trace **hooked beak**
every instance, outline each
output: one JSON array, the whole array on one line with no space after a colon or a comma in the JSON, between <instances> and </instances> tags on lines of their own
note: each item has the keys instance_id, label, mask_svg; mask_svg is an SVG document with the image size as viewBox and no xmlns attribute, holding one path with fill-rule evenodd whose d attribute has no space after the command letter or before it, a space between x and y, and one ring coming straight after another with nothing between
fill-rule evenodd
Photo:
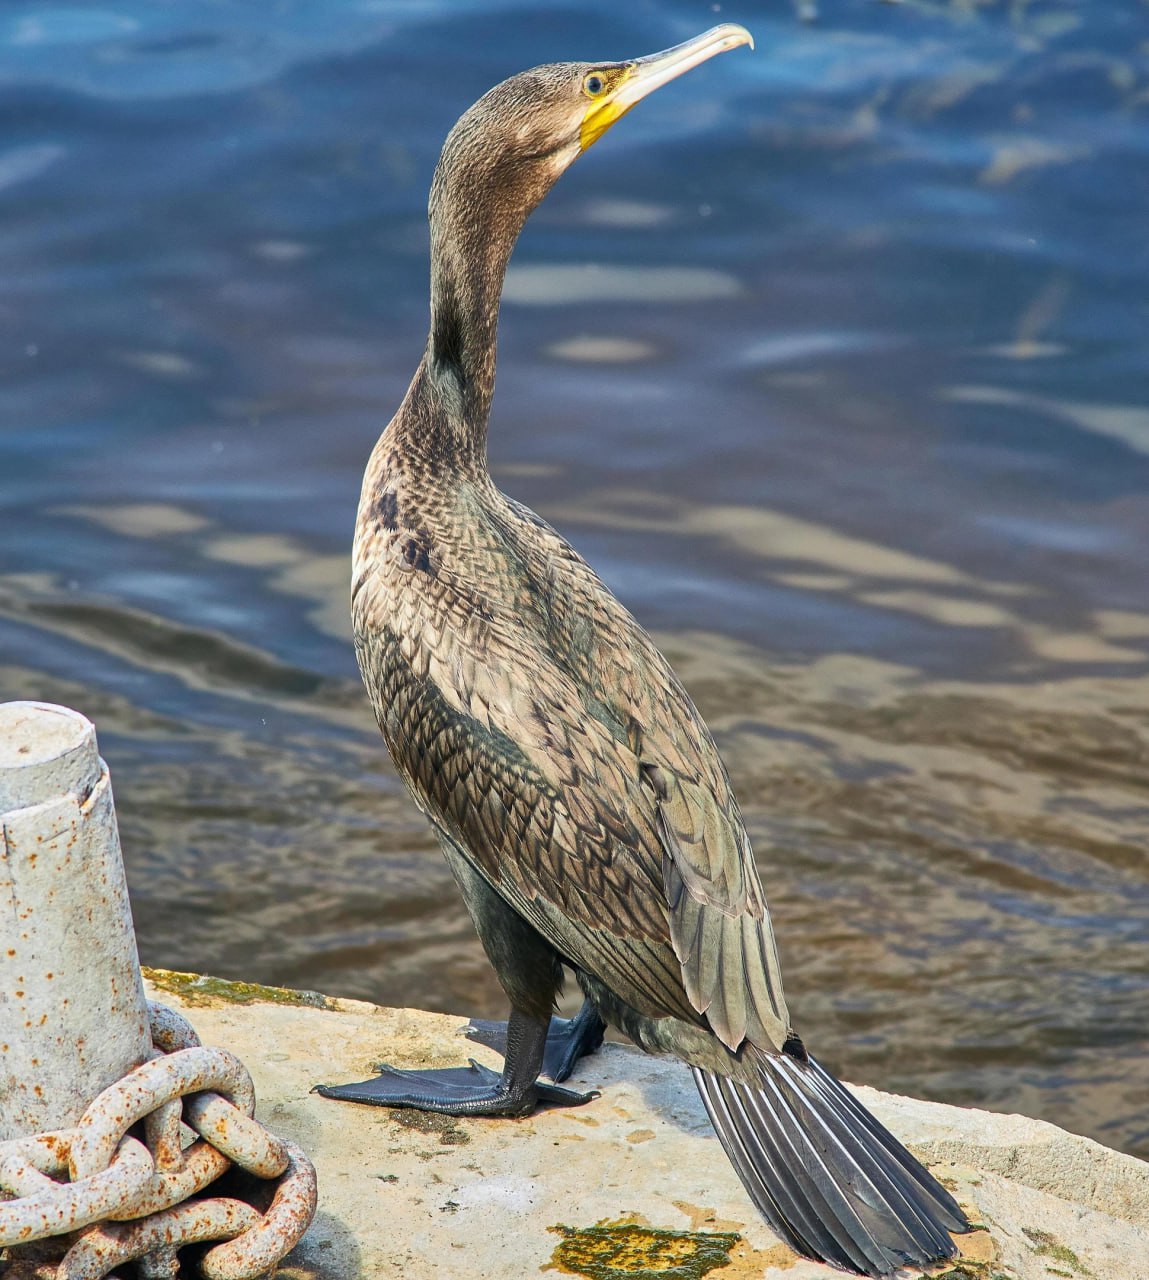
<instances>
[{"instance_id":1,"label":"hooked beak","mask_svg":"<svg viewBox=\"0 0 1149 1280\"><path fill-rule=\"evenodd\" d=\"M667 50L644 57L627 64L628 74L606 98L592 106L583 121L580 138L581 150L585 150L639 101L681 74L718 54L743 45L754 48L753 38L745 28L736 24L727 23L713 28L701 35Z\"/></svg>"}]
</instances>

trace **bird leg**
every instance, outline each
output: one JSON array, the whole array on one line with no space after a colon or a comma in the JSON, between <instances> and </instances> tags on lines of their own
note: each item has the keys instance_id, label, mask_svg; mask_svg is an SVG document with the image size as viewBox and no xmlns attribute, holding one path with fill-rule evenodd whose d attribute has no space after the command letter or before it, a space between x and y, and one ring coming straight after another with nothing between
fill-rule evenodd
<instances>
[{"instance_id":1,"label":"bird leg","mask_svg":"<svg viewBox=\"0 0 1149 1280\"><path fill-rule=\"evenodd\" d=\"M506 1025L504 1070L500 1074L472 1060L467 1067L423 1070L402 1070L378 1063L376 1069L382 1073L373 1079L349 1085L317 1085L311 1090L325 1097L373 1105L409 1108L458 1116L524 1116L541 1103L556 1105L581 1105L598 1096L597 1092L581 1093L538 1081L546 1047L548 1023L513 1010Z\"/></svg>"},{"instance_id":2,"label":"bird leg","mask_svg":"<svg viewBox=\"0 0 1149 1280\"><path fill-rule=\"evenodd\" d=\"M592 1003L586 1000L577 1015L569 1020L552 1016L546 1038L541 1074L558 1083L565 1081L570 1075L579 1059L595 1052L604 1042L605 1024ZM468 1039L505 1054L509 1023L472 1019L463 1032Z\"/></svg>"}]
</instances>

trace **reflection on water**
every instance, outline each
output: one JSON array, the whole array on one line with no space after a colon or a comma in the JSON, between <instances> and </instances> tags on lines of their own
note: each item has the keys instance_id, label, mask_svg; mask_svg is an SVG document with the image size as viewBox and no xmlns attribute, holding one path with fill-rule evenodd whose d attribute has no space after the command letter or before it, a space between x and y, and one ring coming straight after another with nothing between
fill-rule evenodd
<instances>
[{"instance_id":1,"label":"reflection on water","mask_svg":"<svg viewBox=\"0 0 1149 1280\"><path fill-rule=\"evenodd\" d=\"M634 113L567 176L528 226L508 283L492 446L499 482L560 525L658 636L719 736L764 868L801 1030L846 1075L897 1089L1030 1112L1148 1155L1149 622L1144 210L1149 90L1141 5L822 2L819 25L722 10L755 28L760 53L710 64ZM672 44L711 20L683 0L619 19L613 7L438 2L283 6L151 6L128 0L95 11L21 0L2 14L1 163L0 696L62 700L93 716L113 772L144 960L453 1011L495 1014L502 1000L433 841L387 764L353 667L346 610L349 539L362 464L422 348L426 322L425 191L441 135L461 109L504 73L561 56L624 56Z\"/></svg>"},{"instance_id":2,"label":"reflection on water","mask_svg":"<svg viewBox=\"0 0 1149 1280\"><path fill-rule=\"evenodd\" d=\"M540 264L511 266L507 273L503 295L505 303L529 306L561 306L573 304L606 304L622 302L679 303L701 302L738 296L741 291L737 280L727 273L699 268L675 267L638 267L596 264Z\"/></svg>"}]
</instances>

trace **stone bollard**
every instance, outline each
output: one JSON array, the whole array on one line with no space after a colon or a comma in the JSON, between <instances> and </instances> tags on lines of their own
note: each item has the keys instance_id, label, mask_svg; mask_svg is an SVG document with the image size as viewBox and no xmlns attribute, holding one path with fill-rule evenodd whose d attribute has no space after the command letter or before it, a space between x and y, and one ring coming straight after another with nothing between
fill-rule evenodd
<instances>
[{"instance_id":1,"label":"stone bollard","mask_svg":"<svg viewBox=\"0 0 1149 1280\"><path fill-rule=\"evenodd\" d=\"M93 724L69 708L36 702L0 703L0 1141L74 1125L91 1099L152 1054L148 1010L140 974L107 765L99 757Z\"/></svg>"},{"instance_id":2,"label":"stone bollard","mask_svg":"<svg viewBox=\"0 0 1149 1280\"><path fill-rule=\"evenodd\" d=\"M315 1214L317 1190L314 1166L299 1147L270 1133L255 1119L255 1090L244 1064L224 1049L203 1046L190 1022L144 996L107 768L98 755L93 725L68 708L35 702L0 703L0 1274L13 1280L97 1280L133 1260L147 1280L177 1280L183 1245L218 1241L198 1258L199 1273L210 1280L253 1280L268 1273L300 1240ZM257 1209L235 1185L214 1196L208 1188L235 1166L249 1176Z\"/></svg>"}]
</instances>

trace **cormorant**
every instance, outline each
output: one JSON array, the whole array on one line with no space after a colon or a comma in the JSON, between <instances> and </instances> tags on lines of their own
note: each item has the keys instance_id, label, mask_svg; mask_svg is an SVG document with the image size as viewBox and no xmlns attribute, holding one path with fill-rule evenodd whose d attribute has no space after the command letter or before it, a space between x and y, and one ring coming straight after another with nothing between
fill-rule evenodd
<instances>
[{"instance_id":1,"label":"cormorant","mask_svg":"<svg viewBox=\"0 0 1149 1280\"><path fill-rule=\"evenodd\" d=\"M405 398L371 454L362 489L354 546L352 605L357 659L386 744L417 805L430 819L512 1009L501 1039L490 1023L473 1034L506 1049L502 1074L479 1067L384 1073L359 1085L319 1086L327 1097L466 1115L522 1115L541 1101L576 1104L591 1098L538 1079L543 1068L557 1082L601 1042L605 1019L650 1052L672 1054L689 1064L716 1131L750 1196L779 1236L802 1253L872 1277L955 1255L949 1232L969 1229L956 1201L809 1053L790 1023L764 894L731 783L705 723L653 641L570 545L542 519L495 488L488 470L486 435L495 374L496 326L505 268L521 227L564 170L641 98L708 57L753 41L744 28L727 23L668 51L632 61L540 66L499 83L461 117L445 142L430 191L431 327L426 349ZM576 1019L551 1021L565 966L573 970L587 1000Z\"/></svg>"}]
</instances>

